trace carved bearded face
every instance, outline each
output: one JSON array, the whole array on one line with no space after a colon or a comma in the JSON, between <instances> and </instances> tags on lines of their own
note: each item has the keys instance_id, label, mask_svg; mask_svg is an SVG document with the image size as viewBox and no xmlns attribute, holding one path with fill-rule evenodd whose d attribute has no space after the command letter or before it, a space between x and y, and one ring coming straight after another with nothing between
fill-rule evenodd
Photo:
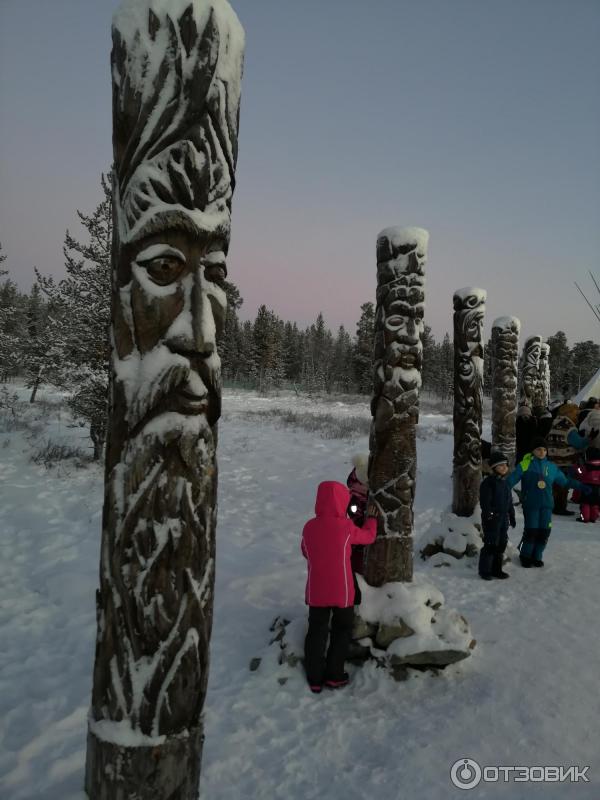
<instances>
[{"instance_id":1,"label":"carved bearded face","mask_svg":"<svg viewBox=\"0 0 600 800\"><path fill-rule=\"evenodd\" d=\"M166 230L144 238L126 249L123 256L130 269L129 297L121 296L124 320L131 333L129 352L119 353L122 367L127 364L135 365L134 374L124 379L128 399L128 420L130 428L136 428L161 413L172 412L187 415L205 414L210 425L214 425L220 414L220 361L216 347L216 339L223 327L226 311L226 296L223 287L226 271L223 243L217 237L207 242L185 230Z\"/></svg>"}]
</instances>

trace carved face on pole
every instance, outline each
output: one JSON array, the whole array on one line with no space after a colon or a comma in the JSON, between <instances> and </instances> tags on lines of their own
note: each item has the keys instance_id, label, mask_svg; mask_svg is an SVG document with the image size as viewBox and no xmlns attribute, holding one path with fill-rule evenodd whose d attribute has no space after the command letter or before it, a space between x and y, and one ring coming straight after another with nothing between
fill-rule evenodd
<instances>
[{"instance_id":1,"label":"carved face on pole","mask_svg":"<svg viewBox=\"0 0 600 800\"><path fill-rule=\"evenodd\" d=\"M463 402L465 408L472 405L475 399L479 397L478 388L481 381L481 374L483 355L482 333L485 310L485 294L480 290L462 290L454 294L455 323L454 327L456 368L460 391L456 399Z\"/></svg>"},{"instance_id":2,"label":"carved face on pole","mask_svg":"<svg viewBox=\"0 0 600 800\"><path fill-rule=\"evenodd\" d=\"M542 337L538 335L534 335L525 340L522 359L522 377L521 402L526 402L531 406L535 405L539 376L538 372L542 341Z\"/></svg>"},{"instance_id":3,"label":"carved face on pole","mask_svg":"<svg viewBox=\"0 0 600 800\"><path fill-rule=\"evenodd\" d=\"M419 247L420 239L411 243L401 240L395 241L394 228L380 233L377 248L378 274L375 356L375 389L374 396L379 398L375 417L376 427L381 430L393 416L401 418L408 414L417 416L418 391L421 385L423 320L424 312L424 267L426 258L425 247Z\"/></svg>"},{"instance_id":4,"label":"carved face on pole","mask_svg":"<svg viewBox=\"0 0 600 800\"><path fill-rule=\"evenodd\" d=\"M126 329L130 336L120 337L120 367L129 391L128 425L132 431L161 413L168 412L190 415L204 414L210 425L214 425L220 414L220 362L217 351L216 339L223 326L226 310L226 297L222 286L226 273L223 243L217 239L206 243L186 231L168 230L146 237L127 249L127 260L130 266L130 279L126 285L131 315L128 321L121 315L122 330ZM126 365L133 360L137 361L137 374L128 379Z\"/></svg>"},{"instance_id":5,"label":"carved face on pole","mask_svg":"<svg viewBox=\"0 0 600 800\"><path fill-rule=\"evenodd\" d=\"M225 277L236 156L242 50L238 34L218 2L194 5L188 0L173 0L166 18L161 4L148 0L146 4L132 2L113 31L113 88L116 228L115 313L116 382L122 384L129 436L160 414L170 412L188 416L204 415L211 426L220 416L220 362L215 344L226 314Z\"/></svg>"}]
</instances>

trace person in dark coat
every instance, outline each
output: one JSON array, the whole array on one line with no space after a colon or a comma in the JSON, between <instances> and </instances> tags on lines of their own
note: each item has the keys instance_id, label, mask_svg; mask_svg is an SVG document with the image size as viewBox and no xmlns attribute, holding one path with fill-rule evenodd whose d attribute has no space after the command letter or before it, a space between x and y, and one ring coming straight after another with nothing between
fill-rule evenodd
<instances>
[{"instance_id":1,"label":"person in dark coat","mask_svg":"<svg viewBox=\"0 0 600 800\"><path fill-rule=\"evenodd\" d=\"M585 462L577 468L577 477L583 484L590 487L591 492L580 501L580 516L577 521L588 523L594 523L600 516L600 450L596 447L589 447L586 452Z\"/></svg>"},{"instance_id":2,"label":"person in dark coat","mask_svg":"<svg viewBox=\"0 0 600 800\"><path fill-rule=\"evenodd\" d=\"M502 452L492 452L489 458L489 463L493 473L483 479L480 488L480 502L484 545L480 552L479 565L479 574L482 579L489 580L493 578L505 579L510 576L502 570L503 556L508 542L508 526L515 527L516 523L511 488L505 479L509 471L508 460Z\"/></svg>"},{"instance_id":3,"label":"person in dark coat","mask_svg":"<svg viewBox=\"0 0 600 800\"><path fill-rule=\"evenodd\" d=\"M533 440L537 437L537 418L533 416L531 409L525 402L517 410L515 427L516 441L516 461L517 463L523 458L526 453L531 452Z\"/></svg>"},{"instance_id":4,"label":"person in dark coat","mask_svg":"<svg viewBox=\"0 0 600 800\"><path fill-rule=\"evenodd\" d=\"M578 415L577 424L578 428L584 421L591 410L600 409L600 400L594 397L590 397L584 404L580 410Z\"/></svg>"},{"instance_id":5,"label":"person in dark coat","mask_svg":"<svg viewBox=\"0 0 600 800\"><path fill-rule=\"evenodd\" d=\"M366 516L368 489L368 466L369 454L355 454L352 459L353 469L347 477L347 486L350 492L350 499L347 512L348 517L359 527L363 526ZM364 568L365 546L356 544L352 549L351 564L354 582L355 594L355 606L360 605L362 597L359 585L356 578L356 574L363 574Z\"/></svg>"}]
</instances>

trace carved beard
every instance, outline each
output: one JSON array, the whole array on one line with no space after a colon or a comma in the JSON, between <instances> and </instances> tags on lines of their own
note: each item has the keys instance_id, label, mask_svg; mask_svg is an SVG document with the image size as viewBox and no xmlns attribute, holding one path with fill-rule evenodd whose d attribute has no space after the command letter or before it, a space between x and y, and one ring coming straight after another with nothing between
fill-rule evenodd
<instances>
[{"instance_id":1,"label":"carved beard","mask_svg":"<svg viewBox=\"0 0 600 800\"><path fill-rule=\"evenodd\" d=\"M107 514L104 524L101 572L104 602L98 630L109 629L103 634L110 671L96 664L94 711L111 720L130 719L132 726L151 736L198 727L208 679L208 645L212 622L212 593L214 581L214 535L216 519L216 434L202 415L193 418L169 414L157 418L151 428L160 422L164 429L159 434L146 430L127 441L121 460L109 476ZM185 686L197 686L192 704ZM122 644L117 648L111 644L114 640Z\"/></svg>"}]
</instances>

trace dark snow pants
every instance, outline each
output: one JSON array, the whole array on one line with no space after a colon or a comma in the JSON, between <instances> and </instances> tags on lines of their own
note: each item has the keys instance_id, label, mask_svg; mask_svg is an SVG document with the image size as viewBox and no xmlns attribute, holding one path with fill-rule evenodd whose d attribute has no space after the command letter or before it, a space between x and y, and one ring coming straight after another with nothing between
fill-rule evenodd
<instances>
[{"instance_id":1,"label":"dark snow pants","mask_svg":"<svg viewBox=\"0 0 600 800\"><path fill-rule=\"evenodd\" d=\"M551 532L551 525L552 509L548 508L530 509L523 507L525 526L520 552L521 559L537 561L541 561L546 546Z\"/></svg>"},{"instance_id":2,"label":"dark snow pants","mask_svg":"<svg viewBox=\"0 0 600 800\"><path fill-rule=\"evenodd\" d=\"M484 544L480 552L479 563L479 575L483 577L492 576L498 576L502 571L503 555L506 549L508 539L507 528L499 531L495 530L486 530L484 526L483 536Z\"/></svg>"},{"instance_id":3,"label":"dark snow pants","mask_svg":"<svg viewBox=\"0 0 600 800\"><path fill-rule=\"evenodd\" d=\"M316 685L322 684L325 679L336 680L341 680L344 673L344 664L350 644L353 624L354 612L353 606L345 608L309 606L309 621L308 630L305 641L305 665L306 673L309 684ZM329 630L331 616L331 631Z\"/></svg>"}]
</instances>

